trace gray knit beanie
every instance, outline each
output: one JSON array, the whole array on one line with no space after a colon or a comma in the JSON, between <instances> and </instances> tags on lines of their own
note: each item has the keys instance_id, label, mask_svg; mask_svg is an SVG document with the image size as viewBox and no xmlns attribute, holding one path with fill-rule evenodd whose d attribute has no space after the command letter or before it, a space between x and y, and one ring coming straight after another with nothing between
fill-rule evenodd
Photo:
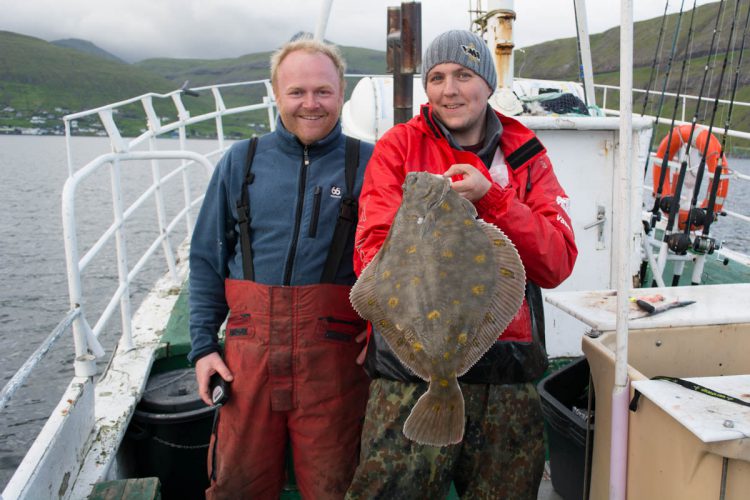
<instances>
[{"instance_id":1,"label":"gray knit beanie","mask_svg":"<svg viewBox=\"0 0 750 500\"><path fill-rule=\"evenodd\" d=\"M441 34L434 39L425 51L422 63L422 83L426 90L427 76L430 70L435 66L442 63L451 62L461 65L471 70L484 79L494 93L497 86L497 76L493 60L490 51L483 40L472 32L464 30L452 30Z\"/></svg>"}]
</instances>

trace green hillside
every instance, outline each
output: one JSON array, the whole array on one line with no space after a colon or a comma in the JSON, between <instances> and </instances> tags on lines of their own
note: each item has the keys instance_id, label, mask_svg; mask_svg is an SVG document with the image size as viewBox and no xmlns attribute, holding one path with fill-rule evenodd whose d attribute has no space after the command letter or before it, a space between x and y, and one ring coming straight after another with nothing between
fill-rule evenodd
<instances>
[{"instance_id":1,"label":"green hillside","mask_svg":"<svg viewBox=\"0 0 750 500\"><path fill-rule=\"evenodd\" d=\"M103 105L114 101L121 100L150 91L163 92L174 89L173 83L160 76L141 69L69 48L61 47L33 37L0 31L0 127L28 127L33 117L46 122L36 124L48 131L62 130L61 118L64 114Z\"/></svg>"},{"instance_id":2,"label":"green hillside","mask_svg":"<svg viewBox=\"0 0 750 500\"><path fill-rule=\"evenodd\" d=\"M719 26L717 42L719 57L708 58L714 28L719 11L719 2L699 6L695 12L693 43L686 51L691 11L686 11L683 15L677 41L677 48L666 90L676 94L684 61L687 54L686 73L682 94L698 95L707 62L712 69L706 82L706 99L699 114L699 121L706 124L710 121L732 20L737 19L733 49L730 53L730 63L738 61L741 35L748 7L743 1L738 13L734 12L734 3L726 2ZM523 48L515 52L515 73L516 77L566 80L578 80L577 38L566 38ZM619 28L613 28L602 33L590 36L595 84L619 85ZM648 83L662 21L660 17L634 23L634 88L646 89ZM666 67L678 21L678 13L667 16L660 59L660 69L651 86L651 91L660 92L663 86ZM746 41L745 56L738 86L737 100L750 102L750 62L748 58L750 48ZM731 128L750 131L750 108L734 107ZM725 75L720 94L720 99L730 99L731 91L730 85L734 78L734 69L730 67ZM674 101L668 98L664 101L661 116L671 118ZM659 97L652 94L646 111L650 114L657 114ZM719 106L715 127L723 126L728 106ZM748 141L733 140L731 145L738 145L737 154L750 152ZM607 96L607 107L616 107L619 97L618 93L610 91ZM634 100L634 111L641 112L644 98L641 93ZM695 108L687 107L686 120L692 119ZM602 92L597 91L597 105L602 103ZM679 108L677 118L681 117Z\"/></svg>"},{"instance_id":3,"label":"green hillside","mask_svg":"<svg viewBox=\"0 0 750 500\"><path fill-rule=\"evenodd\" d=\"M99 106L117 99L124 99L150 90L159 92L173 89L173 84L168 80L150 72L67 48L59 47L39 39L7 32L0 32L0 76L0 101L3 105L25 110L39 111L64 106L71 110L78 110Z\"/></svg>"},{"instance_id":4,"label":"green hillside","mask_svg":"<svg viewBox=\"0 0 750 500\"><path fill-rule=\"evenodd\" d=\"M187 59L152 59L133 64L113 60L114 56L83 40L64 40L51 43L29 36L0 31L0 132L20 133L21 129L39 129L38 133L62 133L62 115L134 97L148 92L165 93L180 87L186 80L194 87L218 83L228 83L268 78L270 52L250 54L238 58L213 60ZM342 51L349 64L348 71L355 73L385 73L385 53L377 51L343 46ZM261 111L227 117L224 126L225 133L231 137L242 137L254 132L250 124L265 121L266 113ZM119 114L116 119L125 135L136 135L144 128L144 122L140 105L134 104ZM227 89L222 94L228 107L259 101L264 92L260 86L252 91ZM209 112L215 108L210 94L196 98L185 97L184 103L192 115ZM156 112L169 120L175 113L170 99L165 102L155 99ZM78 124L85 133L95 133L103 128L95 119L88 124ZM212 134L210 126L196 126L187 131L192 135ZM256 133L265 130L256 124Z\"/></svg>"},{"instance_id":5,"label":"green hillside","mask_svg":"<svg viewBox=\"0 0 750 500\"><path fill-rule=\"evenodd\" d=\"M125 63L125 61L114 55L100 48L91 42L84 40L72 38L73 39L64 39L52 41L51 43L60 47L70 48L79 51L121 63Z\"/></svg>"},{"instance_id":6,"label":"green hillside","mask_svg":"<svg viewBox=\"0 0 750 500\"><path fill-rule=\"evenodd\" d=\"M578 78L577 38L572 37L548 42L524 48L515 52L515 76L567 80ZM619 44L620 30L618 26L602 33L590 35L594 73L605 73L615 71L619 66ZM662 17L634 23L634 68L644 67L650 69L659 35ZM689 55L693 58L708 55L719 6L718 2L698 6L695 13L694 38ZM717 46L721 54L725 52L731 22L734 14L732 4L724 8ZM677 45L677 51L673 65L678 66L685 56L685 49L691 13L688 11L683 14ZM663 37L662 62L665 63L671 46L678 20L678 14L667 15L667 21ZM743 21L747 11L747 4L743 2L738 15L739 22L735 29L737 34L741 34ZM743 83L750 83L750 72L744 71ZM734 47L739 48L740 40L737 36ZM644 85L649 81L647 72ZM674 86L678 83L675 77ZM565 65L559 62L566 61Z\"/></svg>"}]
</instances>

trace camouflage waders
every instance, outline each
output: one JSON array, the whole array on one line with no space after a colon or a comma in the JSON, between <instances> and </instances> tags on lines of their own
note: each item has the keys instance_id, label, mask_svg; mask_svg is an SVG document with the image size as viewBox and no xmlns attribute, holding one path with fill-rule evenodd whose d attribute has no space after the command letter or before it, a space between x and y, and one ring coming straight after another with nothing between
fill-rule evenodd
<instances>
[{"instance_id":1,"label":"camouflage waders","mask_svg":"<svg viewBox=\"0 0 750 500\"><path fill-rule=\"evenodd\" d=\"M532 383L497 385L460 383L465 400L466 424L464 439L457 445L438 447L417 444L405 438L402 431L403 424L416 401L426 390L428 384L393 381L380 378L372 381L362 436L360 462L347 495L347 499L432 499L447 498L452 480L461 499L483 498L492 499L536 499L544 465L543 422L538 392Z\"/></svg>"}]
</instances>

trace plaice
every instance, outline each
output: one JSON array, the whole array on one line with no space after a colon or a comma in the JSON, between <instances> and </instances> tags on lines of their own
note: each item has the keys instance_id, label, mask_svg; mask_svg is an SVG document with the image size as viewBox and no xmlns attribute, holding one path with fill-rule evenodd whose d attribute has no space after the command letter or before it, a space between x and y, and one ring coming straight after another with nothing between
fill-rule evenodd
<instances>
[{"instance_id":1,"label":"plaice","mask_svg":"<svg viewBox=\"0 0 750 500\"><path fill-rule=\"evenodd\" d=\"M414 373L430 383L428 390L417 402L404 426L405 437L421 443L440 446L460 442L463 436L464 422L464 402L457 378L469 370L493 344L515 315L522 303L525 289L525 272L515 247L498 228L479 219L473 205L453 191L447 178L424 172L412 172L406 176L403 199L383 246L363 272L351 292L352 305L361 315L372 322L376 331L383 336L399 360Z\"/></svg>"}]
</instances>

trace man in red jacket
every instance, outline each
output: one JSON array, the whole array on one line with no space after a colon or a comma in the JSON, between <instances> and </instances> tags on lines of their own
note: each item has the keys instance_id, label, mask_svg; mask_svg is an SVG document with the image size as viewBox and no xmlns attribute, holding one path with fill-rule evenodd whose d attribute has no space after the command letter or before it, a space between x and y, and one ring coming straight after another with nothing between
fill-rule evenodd
<instances>
[{"instance_id":1,"label":"man in red jacket","mask_svg":"<svg viewBox=\"0 0 750 500\"><path fill-rule=\"evenodd\" d=\"M369 338L364 365L372 380L363 432L360 464L348 493L348 498L445 498L453 480L460 497L536 499L544 461L543 426L539 397L533 381L541 376L548 363L542 340L544 319L539 287L557 287L572 272L577 253L567 209L569 200L556 178L546 151L534 133L515 120L492 111L487 102L498 83L491 55L483 40L469 31L449 31L437 37L428 47L423 58L422 79L429 102L415 118L388 131L377 144L365 173L355 245L354 266L358 275L383 244L401 200L403 180L409 171L426 171L452 177L452 188L475 205L480 218L499 227L515 244L527 271L527 294L519 312L488 353L459 380L465 400L466 426L462 443L436 448L407 440L402 433L404 421L427 385L400 364L376 329Z\"/></svg>"}]
</instances>

